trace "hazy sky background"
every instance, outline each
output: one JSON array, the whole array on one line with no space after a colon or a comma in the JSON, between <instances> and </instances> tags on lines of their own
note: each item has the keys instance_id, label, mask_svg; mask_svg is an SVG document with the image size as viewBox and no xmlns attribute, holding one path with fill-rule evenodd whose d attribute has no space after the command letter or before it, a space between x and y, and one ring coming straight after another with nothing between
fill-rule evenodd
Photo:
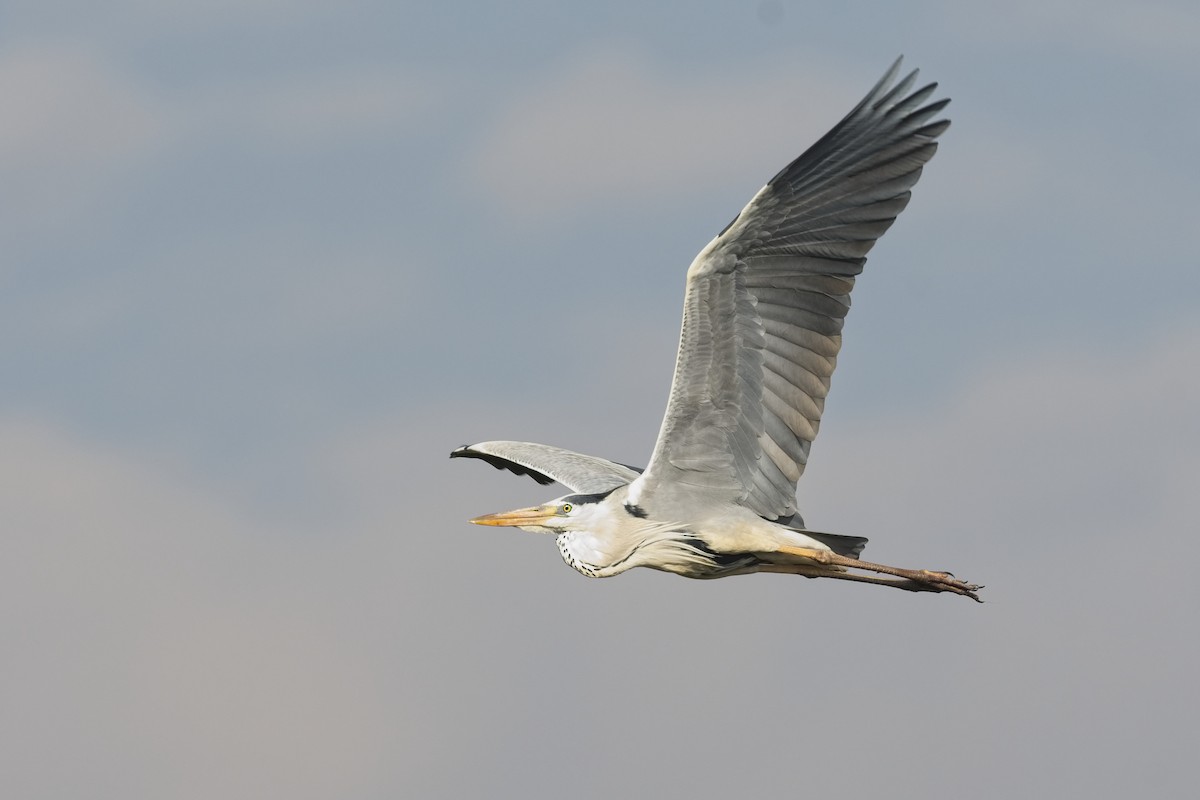
<instances>
[{"instance_id":1,"label":"hazy sky background","mask_svg":"<svg viewBox=\"0 0 1200 800\"><path fill-rule=\"evenodd\" d=\"M755 797L1185 797L1191 790L1200 723L1196 487L1200 472L1200 272L1194 239L1200 216L1200 8L1193 2L936 2L444 3L122 0L106 3L11 0L0 6L0 794L15 798ZM843 115L901 52L950 98L953 123L900 221L874 251L855 295L840 366L799 501L812 528L872 537L867 555L890 564L947 569L986 585L987 604L779 575L696 582L644 570L597 582L566 569L548 537L468 526L468 517L548 499L558 491L447 456L452 446L488 438L526 438L644 464L666 403L686 264L770 176Z\"/></svg>"}]
</instances>

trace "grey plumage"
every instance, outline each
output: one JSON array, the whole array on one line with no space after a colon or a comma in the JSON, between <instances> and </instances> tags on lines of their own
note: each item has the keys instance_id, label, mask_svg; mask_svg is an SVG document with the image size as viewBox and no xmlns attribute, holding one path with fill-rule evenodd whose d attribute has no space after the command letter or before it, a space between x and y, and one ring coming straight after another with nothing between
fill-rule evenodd
<instances>
[{"instance_id":1,"label":"grey plumage","mask_svg":"<svg viewBox=\"0 0 1200 800\"><path fill-rule=\"evenodd\" d=\"M665 418L638 497L695 486L773 519L795 515L795 489L819 426L841 342L842 325L850 305L850 292L871 248L905 206L923 167L936 151L936 139L950 124L947 120L928 122L948 101L922 106L937 84L904 96L916 77L915 70L889 91L900 61L838 125L770 181L723 232L704 249L689 268L679 355Z\"/></svg>"}]
</instances>

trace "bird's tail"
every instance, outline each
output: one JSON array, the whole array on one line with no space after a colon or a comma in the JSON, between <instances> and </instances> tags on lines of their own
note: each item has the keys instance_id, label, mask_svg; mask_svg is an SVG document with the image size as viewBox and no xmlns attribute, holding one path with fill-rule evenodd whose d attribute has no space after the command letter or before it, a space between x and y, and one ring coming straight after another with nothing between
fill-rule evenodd
<instances>
[{"instance_id":1,"label":"bird's tail","mask_svg":"<svg viewBox=\"0 0 1200 800\"><path fill-rule=\"evenodd\" d=\"M828 546L835 553L842 556L858 559L869 539L863 537L851 536L818 532L801 529L797 531Z\"/></svg>"}]
</instances>

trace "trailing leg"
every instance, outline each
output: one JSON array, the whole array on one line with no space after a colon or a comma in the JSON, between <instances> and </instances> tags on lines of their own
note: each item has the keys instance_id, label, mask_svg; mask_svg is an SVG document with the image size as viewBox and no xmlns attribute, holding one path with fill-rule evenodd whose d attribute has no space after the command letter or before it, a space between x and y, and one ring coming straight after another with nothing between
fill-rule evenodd
<instances>
[{"instance_id":1,"label":"trailing leg","mask_svg":"<svg viewBox=\"0 0 1200 800\"><path fill-rule=\"evenodd\" d=\"M912 591L950 592L969 597L982 603L976 592L983 587L961 581L949 573L926 570L912 570L863 561L827 551L782 545L775 552L808 560L821 565L873 572L902 579L897 581L878 578L866 580L869 576L826 570L820 572L820 577L840 577L844 579L888 585ZM794 569L797 574L808 574ZM916 588L911 584L917 584L922 588Z\"/></svg>"}]
</instances>

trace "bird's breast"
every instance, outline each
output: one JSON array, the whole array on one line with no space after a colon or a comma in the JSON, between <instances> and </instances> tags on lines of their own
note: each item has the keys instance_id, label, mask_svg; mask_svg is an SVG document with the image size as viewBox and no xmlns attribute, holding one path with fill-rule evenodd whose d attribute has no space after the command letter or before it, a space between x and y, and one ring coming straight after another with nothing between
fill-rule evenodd
<instances>
[{"instance_id":1,"label":"bird's breast","mask_svg":"<svg viewBox=\"0 0 1200 800\"><path fill-rule=\"evenodd\" d=\"M604 540L592 534L572 531L560 534L556 537L556 543L563 561L579 572L589 577L606 577L621 573L635 564L627 563L635 550L630 548L615 548L612 542Z\"/></svg>"}]
</instances>

